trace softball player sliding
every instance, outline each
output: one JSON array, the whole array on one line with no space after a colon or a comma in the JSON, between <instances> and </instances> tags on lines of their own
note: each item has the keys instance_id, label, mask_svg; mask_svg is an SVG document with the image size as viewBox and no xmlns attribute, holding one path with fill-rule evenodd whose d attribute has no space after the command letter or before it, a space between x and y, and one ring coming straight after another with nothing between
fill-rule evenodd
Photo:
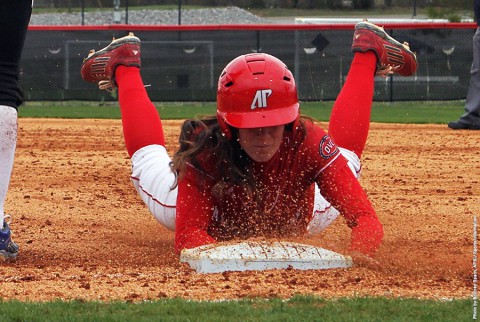
<instances>
[{"instance_id":1,"label":"softball player sliding","mask_svg":"<svg viewBox=\"0 0 480 322\"><path fill-rule=\"evenodd\" d=\"M372 100L374 91L374 76L395 73L407 76L416 72L416 58L406 44L401 44L386 34L383 29L363 20L355 26L352 49L355 54L345 83L333 107L328 134L311 119L301 116L295 82L292 74L279 59L264 53L247 54L236 58L227 65L219 77L216 116L184 121L179 139L180 145L172 160L167 154L161 120L144 87L140 74L140 40L132 34L113 41L109 46L97 52L92 51L82 64L81 74L85 81L98 83L101 89L118 88L125 143L132 162L132 183L158 222L175 231L175 251L180 252L184 249L227 240L255 237L287 237L319 232L325 228L341 213L352 230L351 241L352 252L373 256L382 242L383 228L366 194L359 183L360 160L368 135Z\"/></svg>"},{"instance_id":2,"label":"softball player sliding","mask_svg":"<svg viewBox=\"0 0 480 322\"><path fill-rule=\"evenodd\" d=\"M12 1L0 1L0 39L2 39L2 50L0 50L0 259L8 260L17 258L19 249L18 245L12 240L9 224L10 216L5 214L4 207L14 163L14 156L16 148L18 127L17 120L17 113L18 107L23 103L23 95L19 80L20 68L20 62L28 26L30 20L33 4L33 0L16 0Z\"/></svg>"}]
</instances>

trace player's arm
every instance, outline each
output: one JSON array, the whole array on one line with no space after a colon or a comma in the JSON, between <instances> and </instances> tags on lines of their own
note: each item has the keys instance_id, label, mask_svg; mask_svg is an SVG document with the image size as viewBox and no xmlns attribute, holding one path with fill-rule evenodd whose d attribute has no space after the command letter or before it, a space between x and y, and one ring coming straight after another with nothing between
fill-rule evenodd
<instances>
[{"instance_id":1,"label":"player's arm","mask_svg":"<svg viewBox=\"0 0 480 322\"><path fill-rule=\"evenodd\" d=\"M178 190L176 214L175 247L175 252L180 253L183 248L193 248L207 244L215 243L217 241L207 233L208 225L211 219L213 204L209 193L199 189L195 179L195 171L191 167L187 167L187 172L178 185Z\"/></svg>"},{"instance_id":2,"label":"player's arm","mask_svg":"<svg viewBox=\"0 0 480 322\"><path fill-rule=\"evenodd\" d=\"M358 251L369 256L373 256L381 244L383 236L383 228L364 190L349 168L344 157L340 157L323 171L317 181L322 194L345 218L349 227L352 228L351 247L353 251Z\"/></svg>"}]
</instances>

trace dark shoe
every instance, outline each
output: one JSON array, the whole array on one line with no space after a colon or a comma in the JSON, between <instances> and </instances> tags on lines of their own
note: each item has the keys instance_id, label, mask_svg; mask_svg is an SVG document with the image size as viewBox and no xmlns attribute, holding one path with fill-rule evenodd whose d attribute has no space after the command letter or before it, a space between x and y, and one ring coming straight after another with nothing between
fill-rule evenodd
<instances>
[{"instance_id":1,"label":"dark shoe","mask_svg":"<svg viewBox=\"0 0 480 322\"><path fill-rule=\"evenodd\" d=\"M460 120L452 122L450 122L448 123L448 127L455 130L480 130L480 124L462 121Z\"/></svg>"},{"instance_id":2,"label":"dark shoe","mask_svg":"<svg viewBox=\"0 0 480 322\"><path fill-rule=\"evenodd\" d=\"M91 50L87 58L84 59L81 68L81 76L86 82L99 83L100 89L113 90L116 86L114 79L115 68L120 65L141 67L140 50L140 46L141 42L139 38L135 37L133 33L129 33L128 35L118 39L114 39L108 46L98 51Z\"/></svg>"},{"instance_id":3,"label":"dark shoe","mask_svg":"<svg viewBox=\"0 0 480 322\"><path fill-rule=\"evenodd\" d=\"M355 52L365 52L371 50L375 52L378 62L376 71L391 67L391 72L404 76L409 76L415 74L417 67L416 55L409 49L408 43L401 43L391 37L380 27L367 21L363 21L356 24L353 38L352 51Z\"/></svg>"},{"instance_id":4,"label":"dark shoe","mask_svg":"<svg viewBox=\"0 0 480 322\"><path fill-rule=\"evenodd\" d=\"M5 221L4 224L3 229L0 229L0 260L15 260L18 254L19 250L19 246L12 240L11 235L11 231L8 223ZM9 215L5 216L6 221L11 217Z\"/></svg>"}]
</instances>

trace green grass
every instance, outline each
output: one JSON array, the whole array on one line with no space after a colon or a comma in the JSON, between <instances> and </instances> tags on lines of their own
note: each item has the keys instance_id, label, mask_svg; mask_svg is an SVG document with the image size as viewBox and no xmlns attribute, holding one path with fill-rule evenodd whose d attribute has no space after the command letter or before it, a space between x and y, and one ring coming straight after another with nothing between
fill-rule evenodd
<instances>
[{"instance_id":1,"label":"green grass","mask_svg":"<svg viewBox=\"0 0 480 322\"><path fill-rule=\"evenodd\" d=\"M178 299L162 300L137 303L115 302L109 303L76 301L70 302L57 301L44 303L29 303L14 301L0 302L0 316L2 321L111 321L227 321L231 322L262 321L440 321L471 321L473 314L473 301L469 299L446 301L404 299L360 298L328 300L311 297L298 296L286 301L278 299L247 299L239 301L205 302L195 302Z\"/></svg>"},{"instance_id":2,"label":"green grass","mask_svg":"<svg viewBox=\"0 0 480 322\"><path fill-rule=\"evenodd\" d=\"M395 102L391 103L381 102L373 102L371 122L394 123L424 123L443 124L457 119L463 112L463 101L433 101L427 102L416 101L412 102ZM65 102L26 102L19 110L19 117L46 118L86 118L117 119L121 118L117 102L108 102L104 103L96 102L67 101ZM216 106L214 102L202 103L192 103L164 102L155 104L163 120L189 118L199 115L215 114ZM334 102L302 102L301 107L302 114L308 115L320 121L327 122Z\"/></svg>"}]
</instances>

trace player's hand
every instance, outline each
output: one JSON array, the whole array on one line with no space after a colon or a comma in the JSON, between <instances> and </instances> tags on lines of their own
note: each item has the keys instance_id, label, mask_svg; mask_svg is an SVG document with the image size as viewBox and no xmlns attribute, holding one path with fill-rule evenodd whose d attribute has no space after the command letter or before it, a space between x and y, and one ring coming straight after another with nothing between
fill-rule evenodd
<instances>
[{"instance_id":1,"label":"player's hand","mask_svg":"<svg viewBox=\"0 0 480 322\"><path fill-rule=\"evenodd\" d=\"M352 252L358 252L367 256L373 257L380 245L382 241L383 237L383 229L382 225L376 216L369 215L365 215L358 218L356 224L352 229L351 242L351 246L350 248Z\"/></svg>"},{"instance_id":2,"label":"player's hand","mask_svg":"<svg viewBox=\"0 0 480 322\"><path fill-rule=\"evenodd\" d=\"M376 75L381 77L386 78L393 74L394 72L394 67L392 66L383 66L381 69L377 70Z\"/></svg>"},{"instance_id":3,"label":"player's hand","mask_svg":"<svg viewBox=\"0 0 480 322\"><path fill-rule=\"evenodd\" d=\"M380 262L369 256L357 251L352 251L350 254L351 257L353 262L353 267L362 267L371 269L378 270L381 266Z\"/></svg>"}]
</instances>

